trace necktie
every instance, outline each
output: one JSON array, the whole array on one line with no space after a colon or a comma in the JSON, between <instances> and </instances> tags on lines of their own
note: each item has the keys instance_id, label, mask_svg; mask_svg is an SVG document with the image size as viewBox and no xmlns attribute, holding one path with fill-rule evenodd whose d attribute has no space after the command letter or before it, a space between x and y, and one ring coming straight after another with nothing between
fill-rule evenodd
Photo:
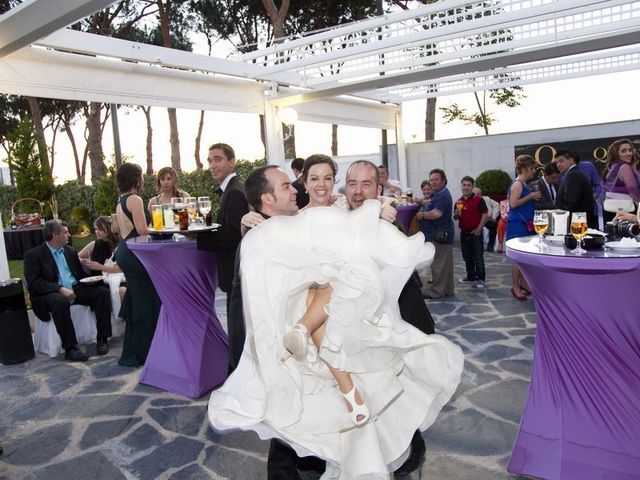
<instances>
[{"instance_id":1,"label":"necktie","mask_svg":"<svg viewBox=\"0 0 640 480\"><path fill-rule=\"evenodd\" d=\"M550 194L551 198L551 201L554 201L555 199L555 190L553 186L554 185L549 185Z\"/></svg>"}]
</instances>

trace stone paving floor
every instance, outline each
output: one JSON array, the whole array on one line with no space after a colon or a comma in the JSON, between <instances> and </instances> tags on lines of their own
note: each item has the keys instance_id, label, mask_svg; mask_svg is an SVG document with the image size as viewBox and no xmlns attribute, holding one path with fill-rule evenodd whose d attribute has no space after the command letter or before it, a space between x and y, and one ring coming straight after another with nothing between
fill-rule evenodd
<instances>
[{"instance_id":1,"label":"stone paving floor","mask_svg":"<svg viewBox=\"0 0 640 480\"><path fill-rule=\"evenodd\" d=\"M241 480L266 479L266 458L269 444L252 433L215 434L208 425L206 414L208 395L194 401L138 383L139 370L117 366L122 344L120 338L110 341L111 351L106 357L92 356L86 364L70 363L39 354L31 361L15 365L0 365L0 440L5 448L0 460L0 479L33 479L54 480L81 477L98 479L222 479ZM427 457L420 471L403 478L445 480L497 480L515 478L505 471L519 422L524 398L529 379L536 318L533 302L516 302L510 295L510 263L504 255L486 254L487 279L485 291L466 285L456 285L456 295L442 300L430 300L428 305L437 322L436 329L461 346L467 356L462 382L454 397L424 436L427 443ZM463 276L463 265L457 247L455 251L456 278ZM224 298L221 294L216 302L217 311L224 311ZM315 480L319 475L304 473L303 480ZM87 346L88 354L95 354L95 343Z\"/></svg>"}]
</instances>

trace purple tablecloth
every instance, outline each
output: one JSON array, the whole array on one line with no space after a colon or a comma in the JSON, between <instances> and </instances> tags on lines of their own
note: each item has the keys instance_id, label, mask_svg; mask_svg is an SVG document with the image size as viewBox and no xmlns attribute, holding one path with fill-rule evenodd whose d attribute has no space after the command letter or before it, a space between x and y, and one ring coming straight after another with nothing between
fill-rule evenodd
<instances>
[{"instance_id":1,"label":"purple tablecloth","mask_svg":"<svg viewBox=\"0 0 640 480\"><path fill-rule=\"evenodd\" d=\"M162 301L162 305L154 338L140 378L140 382L192 398L197 398L225 381L228 368L228 338L215 314L214 299L217 277L215 254L197 250L195 241L176 242L170 241L151 241L146 237L138 237L127 242L129 247L145 266Z\"/></svg>"},{"instance_id":2,"label":"purple tablecloth","mask_svg":"<svg viewBox=\"0 0 640 480\"><path fill-rule=\"evenodd\" d=\"M640 254L635 251L629 254L608 250L602 250L578 257L561 246L539 245L537 238L513 239L507 242L507 254L521 269L532 289L537 313L537 326L531 382L519 430L508 467L509 472L534 476L546 479L577 480L591 479L623 480L640 479L640 308L637 300L640 286Z\"/></svg>"},{"instance_id":3,"label":"purple tablecloth","mask_svg":"<svg viewBox=\"0 0 640 480\"><path fill-rule=\"evenodd\" d=\"M397 212L397 220L403 229L404 233L408 235L409 228L412 220L420 207L418 204L411 203L413 204L399 204L396 206Z\"/></svg>"}]
</instances>

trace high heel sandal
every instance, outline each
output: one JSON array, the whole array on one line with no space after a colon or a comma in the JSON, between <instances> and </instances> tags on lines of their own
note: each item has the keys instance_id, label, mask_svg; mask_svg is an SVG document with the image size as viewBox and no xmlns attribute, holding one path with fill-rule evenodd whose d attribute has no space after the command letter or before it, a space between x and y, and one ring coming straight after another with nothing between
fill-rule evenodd
<instances>
[{"instance_id":1,"label":"high heel sandal","mask_svg":"<svg viewBox=\"0 0 640 480\"><path fill-rule=\"evenodd\" d=\"M531 295L531 291L527 288L520 285L520 290L524 292L524 294L528 296Z\"/></svg>"},{"instance_id":2,"label":"high heel sandal","mask_svg":"<svg viewBox=\"0 0 640 480\"><path fill-rule=\"evenodd\" d=\"M526 301L527 299L528 298L524 295L520 294L516 294L514 288L511 288L511 292L513 297L520 301Z\"/></svg>"},{"instance_id":3,"label":"high heel sandal","mask_svg":"<svg viewBox=\"0 0 640 480\"><path fill-rule=\"evenodd\" d=\"M350 419L353 424L357 426L361 425L365 423L369 420L370 416L370 412L367 406L364 402L361 404L356 403L355 394L356 389L354 384L354 386L350 392L342 394L344 398L349 404L351 406Z\"/></svg>"},{"instance_id":4,"label":"high heel sandal","mask_svg":"<svg viewBox=\"0 0 640 480\"><path fill-rule=\"evenodd\" d=\"M289 357L293 356L297 361L302 362L305 358L307 354L308 334L307 328L301 324L296 324L293 329L284 335L283 340L284 351L280 361L285 362Z\"/></svg>"}]
</instances>

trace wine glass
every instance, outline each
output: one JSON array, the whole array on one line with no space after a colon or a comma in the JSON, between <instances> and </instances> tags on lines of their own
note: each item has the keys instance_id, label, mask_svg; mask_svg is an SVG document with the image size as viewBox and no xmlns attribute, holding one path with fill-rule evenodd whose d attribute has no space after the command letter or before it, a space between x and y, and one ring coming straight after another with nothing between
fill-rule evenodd
<instances>
[{"instance_id":1,"label":"wine glass","mask_svg":"<svg viewBox=\"0 0 640 480\"><path fill-rule=\"evenodd\" d=\"M185 199L184 197L184 202L189 215L190 220L192 223L195 216L196 216L197 210L197 201L196 197L186 197Z\"/></svg>"},{"instance_id":2,"label":"wine glass","mask_svg":"<svg viewBox=\"0 0 640 480\"><path fill-rule=\"evenodd\" d=\"M199 197L197 205L200 213L203 216L205 224L207 223L206 220L207 216L211 210L211 201L207 198L209 197Z\"/></svg>"},{"instance_id":3,"label":"wine glass","mask_svg":"<svg viewBox=\"0 0 640 480\"><path fill-rule=\"evenodd\" d=\"M572 212L571 225L570 227L572 236L577 240L577 246L573 253L582 254L586 253L586 250L582 249L581 244L581 240L585 237L588 228L587 223L586 212Z\"/></svg>"},{"instance_id":4,"label":"wine glass","mask_svg":"<svg viewBox=\"0 0 640 480\"><path fill-rule=\"evenodd\" d=\"M548 213L543 210L538 210L534 212L534 216L533 223L534 229L538 236L540 244L544 243L543 236L546 232L548 228L549 224Z\"/></svg>"}]
</instances>

